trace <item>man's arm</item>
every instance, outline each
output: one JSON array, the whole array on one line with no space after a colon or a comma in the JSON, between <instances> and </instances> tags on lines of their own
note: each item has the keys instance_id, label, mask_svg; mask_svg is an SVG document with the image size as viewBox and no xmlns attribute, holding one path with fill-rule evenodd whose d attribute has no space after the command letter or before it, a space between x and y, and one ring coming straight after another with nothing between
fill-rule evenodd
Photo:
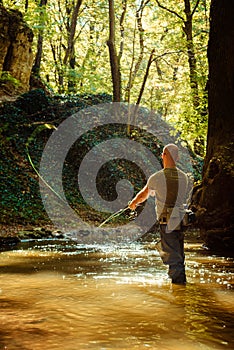
<instances>
[{"instance_id":1,"label":"man's arm","mask_svg":"<svg viewBox=\"0 0 234 350\"><path fill-rule=\"evenodd\" d=\"M139 192L138 193L129 204L128 206L131 210L135 210L138 204L139 204L145 201L149 196L150 192L148 187L147 185Z\"/></svg>"}]
</instances>

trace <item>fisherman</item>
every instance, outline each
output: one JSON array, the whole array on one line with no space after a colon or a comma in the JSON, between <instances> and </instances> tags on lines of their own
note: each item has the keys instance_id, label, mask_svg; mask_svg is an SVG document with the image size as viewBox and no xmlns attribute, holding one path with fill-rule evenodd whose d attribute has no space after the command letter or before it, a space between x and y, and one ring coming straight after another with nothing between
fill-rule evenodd
<instances>
[{"instance_id":1,"label":"fisherman","mask_svg":"<svg viewBox=\"0 0 234 350\"><path fill-rule=\"evenodd\" d=\"M172 283L179 284L186 284L184 245L184 234L182 224L181 224L184 213L184 204L187 198L189 180L187 175L175 166L178 159L178 147L174 144L170 143L164 147L162 155L163 169L150 176L145 186L133 199L128 206L131 210L135 210L138 204L142 203L151 195L155 196L155 201L156 215L160 225L161 247L162 248L160 253L163 263L169 266L168 274L172 281Z\"/></svg>"}]
</instances>

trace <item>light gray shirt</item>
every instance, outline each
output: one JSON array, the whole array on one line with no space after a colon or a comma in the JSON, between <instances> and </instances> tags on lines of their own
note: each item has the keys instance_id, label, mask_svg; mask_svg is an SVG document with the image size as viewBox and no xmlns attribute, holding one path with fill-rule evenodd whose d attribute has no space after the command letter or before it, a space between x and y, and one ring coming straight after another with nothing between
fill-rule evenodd
<instances>
[{"instance_id":1,"label":"light gray shirt","mask_svg":"<svg viewBox=\"0 0 234 350\"><path fill-rule=\"evenodd\" d=\"M157 220L160 216L165 210L165 208L174 208L174 215L178 215L179 211L183 211L183 206L186 202L188 193L188 176L184 172L179 169L175 167L176 168L166 168L159 171L150 176L147 183L151 195L155 195L155 201Z\"/></svg>"}]
</instances>

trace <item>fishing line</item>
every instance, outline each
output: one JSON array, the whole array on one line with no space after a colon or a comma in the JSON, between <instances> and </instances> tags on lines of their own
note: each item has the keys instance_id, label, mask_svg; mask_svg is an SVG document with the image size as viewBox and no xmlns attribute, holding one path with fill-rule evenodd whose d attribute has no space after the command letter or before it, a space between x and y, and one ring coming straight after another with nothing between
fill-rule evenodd
<instances>
[{"instance_id":1,"label":"fishing line","mask_svg":"<svg viewBox=\"0 0 234 350\"><path fill-rule=\"evenodd\" d=\"M57 129L54 125L46 123L37 127L29 137L26 143L26 154L28 158L30 164L37 175L40 179L63 203L67 204L67 203L60 195L60 194L55 191L41 175L35 166L30 155L29 150L29 146L32 140L34 140L35 135L42 131L44 129ZM119 210L111 215L98 226L99 228L103 226L108 222L121 215L129 209L128 205L127 207L124 208ZM134 210L130 215L130 217L135 215L135 214ZM73 208L73 210L75 210L76 211L77 210Z\"/></svg>"},{"instance_id":2,"label":"fishing line","mask_svg":"<svg viewBox=\"0 0 234 350\"><path fill-rule=\"evenodd\" d=\"M46 123L46 124L41 125L35 129L29 137L26 143L26 154L28 158L30 164L37 175L46 186L64 203L67 204L67 202L53 189L41 175L35 166L30 155L29 150L29 146L31 142L34 138L36 134L40 133L43 129L57 129L54 125Z\"/></svg>"}]
</instances>

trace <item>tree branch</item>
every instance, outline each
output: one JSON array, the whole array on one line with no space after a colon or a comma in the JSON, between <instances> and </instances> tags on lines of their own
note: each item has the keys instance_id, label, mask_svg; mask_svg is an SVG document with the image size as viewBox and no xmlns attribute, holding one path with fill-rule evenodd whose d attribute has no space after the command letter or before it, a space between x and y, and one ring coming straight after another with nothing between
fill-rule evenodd
<instances>
[{"instance_id":1,"label":"tree branch","mask_svg":"<svg viewBox=\"0 0 234 350\"><path fill-rule=\"evenodd\" d=\"M157 3L159 7L173 14L179 18L184 22L186 20L176 12L170 9L169 9L166 7L160 4L158 0L156 0Z\"/></svg>"},{"instance_id":2,"label":"tree branch","mask_svg":"<svg viewBox=\"0 0 234 350\"><path fill-rule=\"evenodd\" d=\"M127 6L127 0L123 0L122 3L123 10L120 18L120 27L121 37L120 48L118 56L119 62L123 54L124 44L124 19L126 14Z\"/></svg>"},{"instance_id":3,"label":"tree branch","mask_svg":"<svg viewBox=\"0 0 234 350\"><path fill-rule=\"evenodd\" d=\"M197 0L196 4L191 14L191 16L193 16L199 4L200 0Z\"/></svg>"}]
</instances>

